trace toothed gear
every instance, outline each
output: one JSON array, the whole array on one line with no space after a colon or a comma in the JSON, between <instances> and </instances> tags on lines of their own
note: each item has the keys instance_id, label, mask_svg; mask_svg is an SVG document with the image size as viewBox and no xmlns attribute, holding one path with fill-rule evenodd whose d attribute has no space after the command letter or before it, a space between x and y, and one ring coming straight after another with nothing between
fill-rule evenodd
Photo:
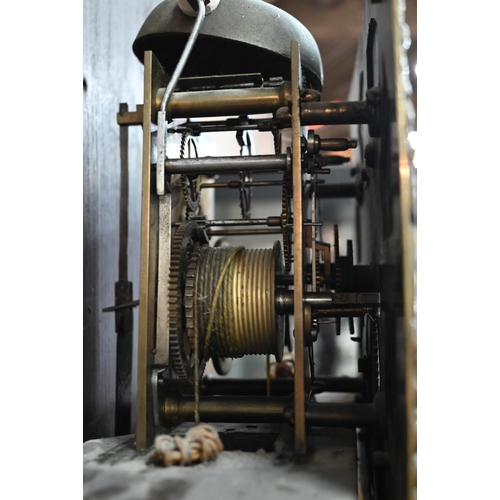
<instances>
[{"instance_id":1,"label":"toothed gear","mask_svg":"<svg viewBox=\"0 0 500 500\"><path fill-rule=\"evenodd\" d=\"M193 177L183 173L180 178L182 188L182 192L188 213L195 214L198 209L200 204L201 194L199 187L199 176L193 178ZM192 133L192 129L186 128L183 132L181 141L179 158L184 159L186 143L188 136ZM198 155L195 147L196 158Z\"/></svg>"},{"instance_id":2,"label":"toothed gear","mask_svg":"<svg viewBox=\"0 0 500 500\"><path fill-rule=\"evenodd\" d=\"M184 301L185 307L186 329L189 339L191 345L194 350L195 333L198 327L197 322L197 316L194 310L195 306L201 298L197 297L195 300L195 292L197 288L197 276L198 278L197 268L199 260L199 253L195 251L192 255L187 269L185 287ZM204 337L204 332L198 331L198 338L200 349L200 353L202 349Z\"/></svg>"},{"instance_id":3,"label":"toothed gear","mask_svg":"<svg viewBox=\"0 0 500 500\"><path fill-rule=\"evenodd\" d=\"M175 371L180 379L189 379L193 378L194 368L193 350L194 344L190 340L187 330L188 319L185 315L184 293L186 288L187 274L190 259L196 248L202 244L208 243L203 232L195 221L189 221L183 223L178 227L172 240L170 274L168 291L169 301L169 323L170 331L169 336L171 359ZM205 362L201 362L199 372L201 377L203 373Z\"/></svg>"},{"instance_id":4,"label":"toothed gear","mask_svg":"<svg viewBox=\"0 0 500 500\"><path fill-rule=\"evenodd\" d=\"M292 259L291 254L291 239L290 224L292 223L291 212L291 206L289 192L289 181L285 172L283 176L282 193L282 202L281 225L283 240L283 252L286 272L290 272Z\"/></svg>"},{"instance_id":5,"label":"toothed gear","mask_svg":"<svg viewBox=\"0 0 500 500\"><path fill-rule=\"evenodd\" d=\"M292 223L291 214L291 190L290 181L291 179L290 174L285 171L283 175L282 190L282 202L281 225L283 240L283 253L286 272L290 272L292 259L291 254L291 233L290 224ZM281 150L281 134L274 124L273 127L273 134L275 154L279 154Z\"/></svg>"}]
</instances>

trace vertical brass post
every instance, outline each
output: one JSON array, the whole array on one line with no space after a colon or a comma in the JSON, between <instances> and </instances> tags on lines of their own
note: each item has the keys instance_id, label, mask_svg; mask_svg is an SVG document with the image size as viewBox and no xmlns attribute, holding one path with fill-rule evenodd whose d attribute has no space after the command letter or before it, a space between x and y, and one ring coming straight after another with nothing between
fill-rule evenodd
<instances>
[{"instance_id":1,"label":"vertical brass post","mask_svg":"<svg viewBox=\"0 0 500 500\"><path fill-rule=\"evenodd\" d=\"M152 190L151 179L151 139L152 103L157 89L160 83L158 79L160 65L151 51L146 51L144 59L144 85L142 185L141 220L140 279L138 357L137 413L136 432L136 448L141 451L150 445L154 436L153 401L151 380L154 357L155 335L155 321L158 239L158 198Z\"/></svg>"},{"instance_id":2,"label":"vertical brass post","mask_svg":"<svg viewBox=\"0 0 500 500\"><path fill-rule=\"evenodd\" d=\"M304 270L303 261L304 236L303 231L303 180L301 164L300 102L301 71L299 45L297 41L291 41L291 76L292 94L291 103L292 125L292 170L293 192L293 245L294 267L294 311L295 333L295 365L294 388L294 398L295 454L302 455L306 453L305 431L305 367L304 334L303 293L304 288L303 277Z\"/></svg>"},{"instance_id":3,"label":"vertical brass post","mask_svg":"<svg viewBox=\"0 0 500 500\"><path fill-rule=\"evenodd\" d=\"M416 475L415 458L417 449L416 410L417 399L416 388L416 315L415 307L416 293L415 275L416 271L416 226L414 208L412 200L414 187L411 172L411 160L409 156L407 137L408 123L408 94L403 78L407 63L403 40L403 32L402 25L405 19L401 18L403 2L399 0L392 0L392 20L396 100L397 141L400 199L402 254L404 336L405 360L405 373L404 386L405 396L406 450L406 500L413 500L417 497L415 492L417 481Z\"/></svg>"}]
</instances>

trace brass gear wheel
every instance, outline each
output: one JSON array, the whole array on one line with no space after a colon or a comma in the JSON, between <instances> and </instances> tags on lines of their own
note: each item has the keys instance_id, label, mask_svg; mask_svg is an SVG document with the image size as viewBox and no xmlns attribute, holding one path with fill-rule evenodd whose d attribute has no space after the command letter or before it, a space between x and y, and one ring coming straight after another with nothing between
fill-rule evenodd
<instances>
[{"instance_id":1,"label":"brass gear wheel","mask_svg":"<svg viewBox=\"0 0 500 500\"><path fill-rule=\"evenodd\" d=\"M169 311L169 340L171 360L175 371L180 379L192 379L194 371L193 343L191 343L187 330L187 321L185 314L184 294L186 289L187 273L190 259L196 248L201 245L208 244L208 239L204 231L193 220L183 223L178 227L172 240L170 274L168 291ZM203 373L205 364L202 360L200 364L200 377Z\"/></svg>"}]
</instances>

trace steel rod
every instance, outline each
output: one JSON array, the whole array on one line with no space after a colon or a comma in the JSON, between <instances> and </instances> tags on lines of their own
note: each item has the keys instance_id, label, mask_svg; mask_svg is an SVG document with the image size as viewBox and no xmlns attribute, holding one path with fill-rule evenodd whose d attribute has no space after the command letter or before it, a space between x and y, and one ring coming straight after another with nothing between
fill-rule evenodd
<instances>
[{"instance_id":1,"label":"steel rod","mask_svg":"<svg viewBox=\"0 0 500 500\"><path fill-rule=\"evenodd\" d=\"M245 228L241 229L222 229L218 230L208 229L208 236L240 236L245 235L268 234L282 234L282 230L273 228Z\"/></svg>"},{"instance_id":2,"label":"steel rod","mask_svg":"<svg viewBox=\"0 0 500 500\"><path fill-rule=\"evenodd\" d=\"M338 306L328 309L324 309L315 311L315 316L319 318L339 318L348 317L352 318L357 317L362 317L369 312L371 308L367 307L345 307Z\"/></svg>"},{"instance_id":3,"label":"steel rod","mask_svg":"<svg viewBox=\"0 0 500 500\"><path fill-rule=\"evenodd\" d=\"M290 398L270 397L261 397L235 396L227 397L222 396L218 397L200 397L199 408L200 420L204 422L220 422L277 423L286 421L283 412L286 407L293 403ZM163 414L165 425L172 426L187 421L193 421L194 409L194 400L193 396L168 395L163 406Z\"/></svg>"},{"instance_id":4,"label":"steel rod","mask_svg":"<svg viewBox=\"0 0 500 500\"><path fill-rule=\"evenodd\" d=\"M210 220L206 221L206 227L215 226L246 226L267 225L268 222L267 219L261 218L263 219L230 219L214 220Z\"/></svg>"},{"instance_id":5,"label":"steel rod","mask_svg":"<svg viewBox=\"0 0 500 500\"><path fill-rule=\"evenodd\" d=\"M181 173L206 173L251 171L255 172L262 171L282 171L286 168L288 159L286 154L280 155L271 155L249 156L210 157L183 159L165 159L165 172L168 174Z\"/></svg>"},{"instance_id":6,"label":"steel rod","mask_svg":"<svg viewBox=\"0 0 500 500\"><path fill-rule=\"evenodd\" d=\"M231 219L209 220L203 222L205 227L218 226L253 226L266 225L272 227L276 227L280 225L280 216L270 216L270 217L259 219ZM174 226L178 226L182 223L178 222L173 224Z\"/></svg>"},{"instance_id":7,"label":"steel rod","mask_svg":"<svg viewBox=\"0 0 500 500\"><path fill-rule=\"evenodd\" d=\"M263 396L214 396L210 397L201 397L199 402L200 420L206 422L247 423L282 423L287 422L296 423L293 400L287 397ZM327 427L367 428L376 428L379 424L379 412L375 404L337 403L305 403L305 419L308 425ZM182 422L192 422L194 417L194 396L168 395L163 405L163 414L164 424L168 427L175 426Z\"/></svg>"},{"instance_id":8,"label":"steel rod","mask_svg":"<svg viewBox=\"0 0 500 500\"><path fill-rule=\"evenodd\" d=\"M266 395L266 379L234 379L205 377L202 381L200 387L202 395L249 395L262 396ZM317 394L325 392L340 393L360 393L362 390L362 381L360 378L342 377L316 377L311 385L311 389L313 393ZM291 394L294 390L293 383L293 379L289 379L271 378L271 396L286 396Z\"/></svg>"},{"instance_id":9,"label":"steel rod","mask_svg":"<svg viewBox=\"0 0 500 500\"><path fill-rule=\"evenodd\" d=\"M378 421L377 416L377 410L374 404L329 403L307 403L305 412L307 423L312 426L329 427L366 428L373 428L377 427Z\"/></svg>"},{"instance_id":10,"label":"steel rod","mask_svg":"<svg viewBox=\"0 0 500 500\"><path fill-rule=\"evenodd\" d=\"M201 189L212 188L227 188L238 189L242 187L261 187L278 186L282 186L283 181L279 180L273 181L259 181L243 182L235 180L235 181L224 182L220 183L205 183L201 185Z\"/></svg>"},{"instance_id":11,"label":"steel rod","mask_svg":"<svg viewBox=\"0 0 500 500\"><path fill-rule=\"evenodd\" d=\"M210 121L196 122L190 121L173 128L168 129L168 133L181 133L190 128L196 134L204 132L219 132L230 131L247 130L272 131L272 119L250 119L242 121L238 118L230 118L223 121Z\"/></svg>"},{"instance_id":12,"label":"steel rod","mask_svg":"<svg viewBox=\"0 0 500 500\"><path fill-rule=\"evenodd\" d=\"M168 107L173 93L194 45L198 37L199 32L205 18L206 12L204 2L203 0L197 0L198 7L198 11L194 25L183 51L170 80L167 86L163 91L159 110L165 112Z\"/></svg>"},{"instance_id":13,"label":"steel rod","mask_svg":"<svg viewBox=\"0 0 500 500\"><path fill-rule=\"evenodd\" d=\"M356 148L357 146L357 140L351 140L340 138L318 138L319 146L319 150L324 151L345 151L349 149Z\"/></svg>"},{"instance_id":14,"label":"steel rod","mask_svg":"<svg viewBox=\"0 0 500 500\"><path fill-rule=\"evenodd\" d=\"M322 292L305 292L303 298L303 304L309 306L315 311L329 312L334 313L341 310L360 309L365 310L370 307L378 307L380 304L380 295L377 293L344 293ZM281 314L289 313L294 311L294 303L295 299L293 291L288 291L281 288L276 291L275 299L276 311Z\"/></svg>"},{"instance_id":15,"label":"steel rod","mask_svg":"<svg viewBox=\"0 0 500 500\"><path fill-rule=\"evenodd\" d=\"M374 110L372 106L365 101L353 101L351 102L340 102L336 103L330 102L312 102L302 103L301 108L300 117L301 125L336 125L359 124L367 124L371 122L374 114ZM291 122L291 116L288 107L282 107L277 112L277 120L284 125L289 125Z\"/></svg>"}]
</instances>

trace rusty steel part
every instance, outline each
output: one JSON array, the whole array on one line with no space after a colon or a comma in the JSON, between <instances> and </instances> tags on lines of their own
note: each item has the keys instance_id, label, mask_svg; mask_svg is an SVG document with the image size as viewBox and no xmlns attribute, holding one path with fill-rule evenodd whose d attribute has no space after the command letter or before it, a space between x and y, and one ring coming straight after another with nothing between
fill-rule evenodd
<instances>
[{"instance_id":1,"label":"rusty steel part","mask_svg":"<svg viewBox=\"0 0 500 500\"><path fill-rule=\"evenodd\" d=\"M183 72L183 76L206 75L226 75L238 73L261 73L266 81L273 77L283 77L288 80L290 73L290 40L297 40L301 46L301 54L304 70L305 86L321 91L323 82L323 71L319 49L313 37L305 27L289 14L274 6L259 0L232 0L222 2L218 8L206 17L201 27L198 39ZM186 15L178 8L176 0L168 0L159 4L149 15L142 26L133 45L134 54L142 61L145 50L152 50L168 74L172 74L186 43L186 39L193 29L194 20Z\"/></svg>"},{"instance_id":2,"label":"rusty steel part","mask_svg":"<svg viewBox=\"0 0 500 500\"><path fill-rule=\"evenodd\" d=\"M304 333L304 309L302 304L304 291L304 256L303 252L304 246L303 223L303 178L301 156L300 88L302 80L300 54L298 41L294 40L291 44L291 77L292 93L291 104L292 126L292 175L293 197L293 244L294 266L294 307L295 339L294 352L295 356L294 395L295 419L294 423L295 439L294 447L296 455L304 455L306 451L305 395L305 356Z\"/></svg>"},{"instance_id":3,"label":"rusty steel part","mask_svg":"<svg viewBox=\"0 0 500 500\"><path fill-rule=\"evenodd\" d=\"M191 379L194 375L194 365L196 361L193 354L194 342L189 337L184 318L184 308L183 299L189 260L198 246L208 243L196 222L191 221L183 223L178 227L172 240L170 275L168 291L170 358L176 373L180 379ZM205 365L204 361L200 363L199 375L202 376Z\"/></svg>"},{"instance_id":4,"label":"rusty steel part","mask_svg":"<svg viewBox=\"0 0 500 500\"><path fill-rule=\"evenodd\" d=\"M186 276L186 289L184 297L186 326L190 342L193 346L196 333L199 339L199 346L204 352L204 358L238 358L248 354L273 354L280 360L283 354L284 334L284 318L276 313L274 301L275 275L282 272L281 245L277 242L272 249L253 249L249 250L239 247L239 251L235 253L235 247L226 247L212 248L205 246L197 248L190 260Z\"/></svg>"},{"instance_id":5,"label":"rusty steel part","mask_svg":"<svg viewBox=\"0 0 500 500\"><path fill-rule=\"evenodd\" d=\"M146 449L151 443L155 432L153 418L151 377L154 362L155 328L156 317L155 315L156 297L158 237L158 198L151 195L151 141L152 101L157 89L165 83L160 78L160 66L153 53L149 51L144 54L144 82L143 133L141 228L139 317L138 338L138 363L136 441L136 446L138 450Z\"/></svg>"}]
</instances>

